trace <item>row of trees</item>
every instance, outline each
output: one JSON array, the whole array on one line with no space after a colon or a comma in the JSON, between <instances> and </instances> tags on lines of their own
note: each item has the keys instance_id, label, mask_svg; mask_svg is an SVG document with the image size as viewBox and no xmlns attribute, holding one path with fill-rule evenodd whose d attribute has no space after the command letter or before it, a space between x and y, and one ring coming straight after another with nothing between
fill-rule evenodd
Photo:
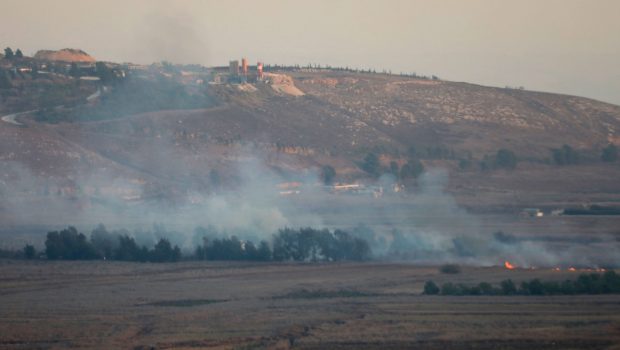
<instances>
[{"instance_id":1,"label":"row of trees","mask_svg":"<svg viewBox=\"0 0 620 350\"><path fill-rule=\"evenodd\" d=\"M611 270L601 274L596 273L588 274L582 274L575 280L553 281L542 281L539 279L533 279L529 281L522 281L518 287L511 279L502 281L498 287L486 282L482 282L477 285L456 284L449 282L445 283L440 287L432 281L427 281L425 284L423 294L430 295L453 295L457 296L470 295L563 295L586 294L611 294L620 293L620 276L615 271Z\"/></svg>"},{"instance_id":2,"label":"row of trees","mask_svg":"<svg viewBox=\"0 0 620 350\"><path fill-rule=\"evenodd\" d=\"M10 47L6 47L4 50L4 58L7 59L19 58L23 58L24 56L22 52L19 48L14 52Z\"/></svg>"},{"instance_id":3,"label":"row of trees","mask_svg":"<svg viewBox=\"0 0 620 350\"><path fill-rule=\"evenodd\" d=\"M424 167L420 160L416 157L409 157L408 161L401 168L396 161L391 161L389 169L383 168L378 157L374 152L369 152L358 166L371 176L376 178L386 173L392 174L397 179L406 180L418 178L424 171Z\"/></svg>"},{"instance_id":4,"label":"row of trees","mask_svg":"<svg viewBox=\"0 0 620 350\"><path fill-rule=\"evenodd\" d=\"M196 228L195 236L196 250L184 258L190 260L279 261L359 261L371 259L371 250L367 241L340 230L332 231L326 229L320 230L309 228L292 229L286 228L273 235L273 247L266 241L260 241L258 245L249 240L241 240L235 236L223 237L216 229L210 228ZM166 231L161 227L155 227L155 235L160 236L153 245L141 244L125 230L108 232L104 225L100 225L92 231L90 238L73 227L47 233L44 254L49 260L93 260L98 259L146 262L178 262L182 257L180 248L161 235L167 233L177 237L181 234ZM15 257L36 258L38 254L32 245L27 245L22 251L13 255ZM154 242L147 237L142 237L141 241Z\"/></svg>"},{"instance_id":5,"label":"row of trees","mask_svg":"<svg viewBox=\"0 0 620 350\"><path fill-rule=\"evenodd\" d=\"M408 152L408 162L400 168L397 162L391 161L389 169L384 169L381 165L379 158L374 152L369 152L359 164L360 168L373 177L378 177L384 173L391 173L398 179L405 179L416 178L423 173L424 168L419 159L457 159L454 151L443 147L427 148L425 153L419 153L413 145ZM513 170L517 167L519 160L514 152L508 149L502 148L497 151L495 155L485 155L479 163L480 169L484 171L498 169ZM562 147L551 149L552 163L559 165L572 165L582 163L583 156L576 150L568 145L563 145ZM604 162L614 162L618 160L618 148L614 144L610 144L601 151L600 159ZM469 169L472 165L471 154L468 158L459 159L459 169L464 170Z\"/></svg>"},{"instance_id":6,"label":"row of trees","mask_svg":"<svg viewBox=\"0 0 620 350\"><path fill-rule=\"evenodd\" d=\"M79 233L75 227L70 227L64 230L48 232L45 243L45 254L49 260L80 260L111 259L125 261L173 262L181 259L181 252L178 246L173 247L168 239L161 237L150 250L146 245L139 246L134 239L127 234L114 235L107 232L102 225L93 231L90 241L83 233Z\"/></svg>"},{"instance_id":7,"label":"row of trees","mask_svg":"<svg viewBox=\"0 0 620 350\"><path fill-rule=\"evenodd\" d=\"M203 239L203 244L198 246L195 251L194 259L201 260L230 261L268 261L272 260L272 252L269 244L265 241L261 241L257 247L252 241L241 241L235 235L229 238L215 239L210 241L206 238Z\"/></svg>"},{"instance_id":8,"label":"row of trees","mask_svg":"<svg viewBox=\"0 0 620 350\"><path fill-rule=\"evenodd\" d=\"M480 169L484 171L498 169L513 170L517 167L518 160L514 152L510 150L506 149L499 149L494 156L486 156L481 160L480 165Z\"/></svg>"},{"instance_id":9,"label":"row of trees","mask_svg":"<svg viewBox=\"0 0 620 350\"><path fill-rule=\"evenodd\" d=\"M564 145L560 148L555 148L551 150L553 162L558 165L573 165L578 164L582 162L584 157L580 152L568 145ZM616 145L612 144L608 144L605 148L602 149L600 156L600 160L604 162L614 162L618 160L618 149Z\"/></svg>"},{"instance_id":10,"label":"row of trees","mask_svg":"<svg viewBox=\"0 0 620 350\"><path fill-rule=\"evenodd\" d=\"M273 243L273 260L280 261L341 261L345 260L352 261L361 261L370 259L371 255L371 250L367 241L363 239L353 236L347 232L340 230L330 231L326 229L320 230L309 228L294 229L286 228L281 230L274 236Z\"/></svg>"}]
</instances>

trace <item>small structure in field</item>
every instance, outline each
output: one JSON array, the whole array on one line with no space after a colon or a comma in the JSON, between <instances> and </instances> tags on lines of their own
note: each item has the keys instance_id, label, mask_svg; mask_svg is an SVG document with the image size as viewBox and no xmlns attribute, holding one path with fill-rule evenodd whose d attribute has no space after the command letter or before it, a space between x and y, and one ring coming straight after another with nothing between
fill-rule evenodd
<instances>
[{"instance_id":1,"label":"small structure in field","mask_svg":"<svg viewBox=\"0 0 620 350\"><path fill-rule=\"evenodd\" d=\"M545 215L544 214L540 209L536 208L526 208L522 210L520 214L521 217L542 217Z\"/></svg>"}]
</instances>

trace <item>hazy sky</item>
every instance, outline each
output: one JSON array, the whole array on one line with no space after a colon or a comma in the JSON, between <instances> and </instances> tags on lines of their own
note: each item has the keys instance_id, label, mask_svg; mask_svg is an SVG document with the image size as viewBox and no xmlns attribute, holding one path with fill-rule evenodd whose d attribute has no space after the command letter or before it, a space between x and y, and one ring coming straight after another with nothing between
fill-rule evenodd
<instances>
[{"instance_id":1,"label":"hazy sky","mask_svg":"<svg viewBox=\"0 0 620 350\"><path fill-rule=\"evenodd\" d=\"M0 46L21 47L26 54L33 54L37 49L81 48L100 60L146 63L165 60L181 63L199 63L205 65L224 65L232 58L246 57L252 62L298 64L315 63L437 75L444 79L498 86L523 86L528 89L568 93L620 104L620 0L398 0L368 1L358 0L294 1L266 0L246 1L232 0L210 1L109 0L103 1L61 0L0 0Z\"/></svg>"}]
</instances>

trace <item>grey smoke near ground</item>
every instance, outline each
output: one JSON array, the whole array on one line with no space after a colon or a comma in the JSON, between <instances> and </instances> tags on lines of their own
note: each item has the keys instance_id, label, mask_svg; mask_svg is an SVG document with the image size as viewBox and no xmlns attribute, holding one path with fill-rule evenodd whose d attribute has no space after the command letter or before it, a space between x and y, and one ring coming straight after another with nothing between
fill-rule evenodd
<instances>
[{"instance_id":1,"label":"grey smoke near ground","mask_svg":"<svg viewBox=\"0 0 620 350\"><path fill-rule=\"evenodd\" d=\"M505 259L520 267L579 266L595 267L620 266L620 243L609 236L599 236L595 239L560 239L552 237L529 238L485 231L478 218L460 207L452 196L444 191L449 179L448 171L430 168L418 181L418 186L411 195L406 197L408 214L402 221L394 221L382 226L377 224L389 216L382 216L381 210L390 210L380 205L391 201L389 190L395 180L387 176L380 178L376 184L384 187L385 198L373 199L371 195L329 194L320 183L317 170L296 177L302 184L300 195L282 196L278 185L290 180L273 171L266 163L265 159L249 148L239 148L235 173L239 174L237 185L204 192L194 189L180 195L183 200L172 203L142 199L145 185L95 169L91 174L72 180L74 186L80 189L80 193L67 194L62 186L55 186L51 181L34 175L23 165L13 162L3 162L0 186L0 211L5 224L8 217L14 225L34 223L48 225L50 230L74 224L83 232L88 233L100 222L111 230L127 229L142 243L147 244L165 236L188 252L192 251L195 244L201 242L199 226L220 236L236 236L243 239L270 241L278 229L286 227L330 228L324 215L326 211L337 210L350 216L349 231L369 241L377 259L427 264L459 263L480 266L501 265ZM369 203L376 217L364 220ZM347 205L341 205L336 200L351 199ZM176 166L189 166L178 161ZM317 211L317 205L326 207Z\"/></svg>"},{"instance_id":2,"label":"grey smoke near ground","mask_svg":"<svg viewBox=\"0 0 620 350\"><path fill-rule=\"evenodd\" d=\"M400 222L392 222L392 231L371 235L367 233L363 237L371 240L376 253L386 260L409 261L425 264L453 263L486 266L500 265L507 260L520 267L567 267L571 266L598 267L620 266L620 243L610 235L599 236L595 239L559 239L552 237L542 237L538 239L523 239L497 232L485 232L476 216L468 213L456 203L454 197L444 191L450 178L448 172L442 169L431 169L422 175L419 181L419 187L412 196L408 224L403 229Z\"/></svg>"}]
</instances>

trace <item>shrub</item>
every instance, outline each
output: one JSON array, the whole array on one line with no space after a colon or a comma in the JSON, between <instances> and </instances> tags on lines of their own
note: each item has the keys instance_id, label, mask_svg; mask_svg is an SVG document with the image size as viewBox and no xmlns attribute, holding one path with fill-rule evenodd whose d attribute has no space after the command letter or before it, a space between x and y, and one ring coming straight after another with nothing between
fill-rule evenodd
<instances>
[{"instance_id":1,"label":"shrub","mask_svg":"<svg viewBox=\"0 0 620 350\"><path fill-rule=\"evenodd\" d=\"M618 151L617 146L614 145L614 144L610 144L602 150L601 159L604 162L614 162L617 160L618 156Z\"/></svg>"},{"instance_id":2,"label":"shrub","mask_svg":"<svg viewBox=\"0 0 620 350\"><path fill-rule=\"evenodd\" d=\"M459 266L455 264L444 264L446 265L442 265L439 269L440 272L446 274L457 274L461 272L460 266Z\"/></svg>"},{"instance_id":3,"label":"shrub","mask_svg":"<svg viewBox=\"0 0 620 350\"><path fill-rule=\"evenodd\" d=\"M432 281L427 281L424 286L424 290L423 294L428 295L435 295L439 294L440 290L440 288Z\"/></svg>"},{"instance_id":4,"label":"shrub","mask_svg":"<svg viewBox=\"0 0 620 350\"><path fill-rule=\"evenodd\" d=\"M24 257L27 259L34 259L36 256L36 250L33 245L29 245L28 243L23 249Z\"/></svg>"},{"instance_id":5,"label":"shrub","mask_svg":"<svg viewBox=\"0 0 620 350\"><path fill-rule=\"evenodd\" d=\"M515 169L517 164L517 159L516 155L512 151L505 149L500 149L497 153L495 159L495 164L497 168L509 169L510 170Z\"/></svg>"}]
</instances>

